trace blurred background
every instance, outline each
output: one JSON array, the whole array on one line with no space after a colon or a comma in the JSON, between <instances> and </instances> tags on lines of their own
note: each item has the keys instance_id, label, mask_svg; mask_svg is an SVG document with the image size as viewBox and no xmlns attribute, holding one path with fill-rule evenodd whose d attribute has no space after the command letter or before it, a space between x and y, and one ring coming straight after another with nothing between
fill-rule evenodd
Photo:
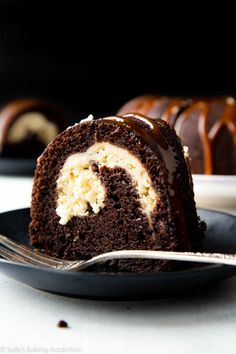
<instances>
[{"instance_id":1,"label":"blurred background","mask_svg":"<svg viewBox=\"0 0 236 354\"><path fill-rule=\"evenodd\" d=\"M92 4L86 14L78 10L78 4L53 2L16 0L0 0L0 100L2 104L13 99L27 96L49 99L61 104L67 110L70 121L76 121L90 113L100 115L114 113L124 102L137 95L152 92L171 95L212 95L224 93L232 94L236 92L234 62L234 46L227 35L221 46L217 30L209 26L209 18L204 19L204 13L197 23L196 33L189 33L191 27L195 27L195 22L186 15L183 32L173 21L168 11L163 13L163 17L167 16L164 26L161 22L161 11L152 18L152 8L148 7L149 18L145 13L145 8L141 9L144 18L129 15L126 10L113 6L112 13L102 16ZM204 24L205 20L210 31L205 31Z\"/></svg>"}]
</instances>

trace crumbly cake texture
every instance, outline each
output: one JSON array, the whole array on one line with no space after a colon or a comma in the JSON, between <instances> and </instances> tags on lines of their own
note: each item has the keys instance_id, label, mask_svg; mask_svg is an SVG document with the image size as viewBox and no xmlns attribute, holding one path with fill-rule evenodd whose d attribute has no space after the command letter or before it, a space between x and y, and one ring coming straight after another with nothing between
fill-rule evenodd
<instances>
[{"instance_id":1,"label":"crumbly cake texture","mask_svg":"<svg viewBox=\"0 0 236 354\"><path fill-rule=\"evenodd\" d=\"M100 253L123 249L151 249L155 250L196 251L202 249L202 239L204 232L204 225L197 216L191 179L181 143L174 130L166 123L160 120L154 121L160 134L167 147L168 156L174 158L173 176L170 181L170 172L162 156L162 148L158 149L158 145L153 146L153 139L149 145L143 138L143 134L149 137L152 133L150 126L136 117L129 117L138 128L139 133L126 124L110 119L87 121L69 128L58 136L46 149L42 156L38 160L32 195L30 234L30 243L35 247L45 251L49 255L72 260L81 259L88 259ZM74 216L64 224L60 224L60 217L56 212L58 205L58 179L68 158L74 154L86 152L93 144L106 142L129 152L138 160L148 173L152 186L158 198L150 220L144 212L140 202L140 195L130 175L125 168L118 166L112 168L105 165L101 166L95 161L90 162L90 168L99 179L106 192L104 206L96 213L90 208L87 215L79 216ZM115 271L164 271L169 270L176 266L173 262L165 261L137 260L119 260L111 262L103 269Z\"/></svg>"}]
</instances>

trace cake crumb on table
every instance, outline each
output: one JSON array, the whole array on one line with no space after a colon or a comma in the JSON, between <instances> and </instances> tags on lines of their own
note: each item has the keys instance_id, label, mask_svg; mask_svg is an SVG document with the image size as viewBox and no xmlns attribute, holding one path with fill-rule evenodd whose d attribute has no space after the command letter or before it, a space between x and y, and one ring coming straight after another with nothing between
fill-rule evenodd
<instances>
[{"instance_id":1,"label":"cake crumb on table","mask_svg":"<svg viewBox=\"0 0 236 354\"><path fill-rule=\"evenodd\" d=\"M68 325L66 321L62 320L60 320L57 325L57 327L62 328L68 328Z\"/></svg>"}]
</instances>

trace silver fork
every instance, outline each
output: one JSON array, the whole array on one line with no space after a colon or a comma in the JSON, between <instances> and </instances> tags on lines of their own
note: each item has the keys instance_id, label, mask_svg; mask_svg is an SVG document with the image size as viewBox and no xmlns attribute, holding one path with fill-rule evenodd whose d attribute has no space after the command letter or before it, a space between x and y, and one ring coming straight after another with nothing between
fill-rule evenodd
<instances>
[{"instance_id":1,"label":"silver fork","mask_svg":"<svg viewBox=\"0 0 236 354\"><path fill-rule=\"evenodd\" d=\"M182 261L219 264L232 265L236 265L236 254L207 253L179 252L161 251L139 250L123 250L104 253L87 260L69 261L56 258L42 254L43 253L36 252L27 247L20 244L0 234L0 244L5 247L0 247L0 256L8 260L19 263L29 264L42 267L51 268L67 271L79 271L95 264L109 260L134 258Z\"/></svg>"}]
</instances>

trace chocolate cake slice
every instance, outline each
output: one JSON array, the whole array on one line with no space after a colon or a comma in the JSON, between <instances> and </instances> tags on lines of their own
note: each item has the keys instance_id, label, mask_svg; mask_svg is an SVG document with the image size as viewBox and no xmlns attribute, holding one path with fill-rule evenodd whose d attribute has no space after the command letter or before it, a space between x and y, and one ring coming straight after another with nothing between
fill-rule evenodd
<instances>
[{"instance_id":1,"label":"chocolate cake slice","mask_svg":"<svg viewBox=\"0 0 236 354\"><path fill-rule=\"evenodd\" d=\"M38 160L32 195L30 234L30 243L50 255L71 260L86 259L107 251L126 249L151 249L155 250L196 251L202 249L203 225L197 216L191 178L181 143L174 130L163 120L153 120L143 115L129 115L110 117L95 120L90 117L71 127L55 138ZM159 271L172 269L173 262L163 261L119 260L109 265L109 269L126 271Z\"/></svg>"},{"instance_id":2,"label":"chocolate cake slice","mask_svg":"<svg viewBox=\"0 0 236 354\"><path fill-rule=\"evenodd\" d=\"M54 104L45 100L33 99L28 98L11 101L0 110L0 155L4 158L37 158L43 151L49 142L57 135L66 128L66 121L65 116L62 110Z\"/></svg>"}]
</instances>

